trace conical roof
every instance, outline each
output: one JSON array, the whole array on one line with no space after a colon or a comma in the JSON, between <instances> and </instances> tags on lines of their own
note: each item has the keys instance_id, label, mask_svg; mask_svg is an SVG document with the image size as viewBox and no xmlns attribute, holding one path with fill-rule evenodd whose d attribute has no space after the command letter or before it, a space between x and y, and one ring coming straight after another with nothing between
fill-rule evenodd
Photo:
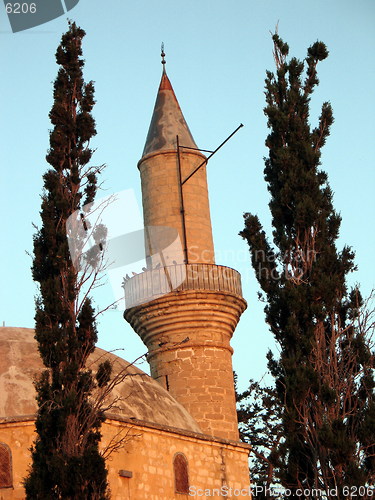
<instances>
[{"instance_id":1,"label":"conical roof","mask_svg":"<svg viewBox=\"0 0 375 500\"><path fill-rule=\"evenodd\" d=\"M176 137L178 134L180 145L193 148L197 147L182 112L173 89L170 81L164 68L149 129L143 153L143 156L160 151L167 150L176 150Z\"/></svg>"}]
</instances>

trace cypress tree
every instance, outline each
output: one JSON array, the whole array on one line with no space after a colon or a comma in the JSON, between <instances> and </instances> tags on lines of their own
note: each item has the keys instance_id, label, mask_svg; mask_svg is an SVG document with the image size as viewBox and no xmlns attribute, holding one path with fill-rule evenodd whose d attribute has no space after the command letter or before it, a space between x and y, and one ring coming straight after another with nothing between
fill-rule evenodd
<instances>
[{"instance_id":1,"label":"cypress tree","mask_svg":"<svg viewBox=\"0 0 375 500\"><path fill-rule=\"evenodd\" d=\"M266 320L280 349L279 359L268 353L268 367L275 380L276 397L281 408L283 438L277 449L275 465L280 472L279 480L284 487L292 489L290 497L300 498L298 488L307 490L301 498L314 498L313 489L318 487L331 498L346 498L350 491L344 488L372 485L375 475L375 414L373 369L374 359L366 326L361 320L363 301L358 287L348 290L347 275L355 270L354 253L347 245L339 251L336 246L341 220L333 207L331 190L325 172L321 170L321 151L329 134L333 119L331 104L323 103L317 127L311 128L309 118L311 95L318 84L317 65L329 56L326 46L318 41L309 48L304 61L289 57L289 46L275 33L273 37L276 72L267 71L265 83L266 106L264 110L270 131L266 140L269 156L265 160L264 174L270 196L269 206L273 225L273 246L269 241L257 216L249 213L245 214L245 227L241 234L249 244L252 264L265 301Z\"/></svg>"},{"instance_id":2,"label":"cypress tree","mask_svg":"<svg viewBox=\"0 0 375 500\"><path fill-rule=\"evenodd\" d=\"M245 442L251 444L250 465L250 479L253 486L258 487L254 492L257 499L264 500L276 497L271 489L278 485L280 476L278 454L278 447L283 435L281 416L282 411L274 387L264 387L258 382L250 380L249 388L240 394L236 387L237 419L238 417L240 439Z\"/></svg>"},{"instance_id":3,"label":"cypress tree","mask_svg":"<svg viewBox=\"0 0 375 500\"><path fill-rule=\"evenodd\" d=\"M88 167L93 151L89 145L91 138L96 135L95 122L91 114L94 104L94 87L92 82L85 83L83 77L82 40L86 33L74 23L69 23L69 29L63 36L56 53L56 59L59 69L54 85L54 102L49 116L53 126L50 136L50 147L46 159L51 167L44 175L44 191L42 197L41 213L42 225L34 236L34 256L32 270L33 278L39 285L39 295L36 300L35 335L41 357L46 368L36 383L38 408L36 423L37 436L32 450L32 465L25 483L27 499L38 500L69 499L73 500L108 498L107 487L107 473L104 459L99 452L100 430L104 417L101 411L95 406L91 397L95 388L108 382L110 367L102 365L97 374L106 372L105 381L102 376L96 378L86 366L87 357L93 352L97 338L94 309L90 299L83 291L83 277L73 264L68 245L66 222L73 213L94 200L98 175L102 167Z\"/></svg>"}]
</instances>

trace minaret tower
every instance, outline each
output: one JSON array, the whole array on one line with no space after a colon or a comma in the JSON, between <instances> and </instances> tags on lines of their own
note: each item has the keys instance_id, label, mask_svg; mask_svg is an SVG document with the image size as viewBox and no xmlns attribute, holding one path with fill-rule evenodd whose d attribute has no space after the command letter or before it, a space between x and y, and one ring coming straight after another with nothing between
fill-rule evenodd
<instances>
[{"instance_id":1,"label":"minaret tower","mask_svg":"<svg viewBox=\"0 0 375 500\"><path fill-rule=\"evenodd\" d=\"M235 400L230 341L241 314L246 309L246 303L242 297L240 275L234 269L215 265L206 173L206 158L197 147L186 123L165 69L165 55L162 49L163 71L151 122L142 157L138 164L141 177L143 208L148 264L146 271L131 278L125 284L126 309L124 316L147 346L151 375L179 401L197 421L203 432L220 438L238 440L238 433ZM173 245L166 251L168 237L154 230L161 226L166 227L181 240L181 254L174 253ZM150 232L157 236L149 237Z\"/></svg>"}]
</instances>

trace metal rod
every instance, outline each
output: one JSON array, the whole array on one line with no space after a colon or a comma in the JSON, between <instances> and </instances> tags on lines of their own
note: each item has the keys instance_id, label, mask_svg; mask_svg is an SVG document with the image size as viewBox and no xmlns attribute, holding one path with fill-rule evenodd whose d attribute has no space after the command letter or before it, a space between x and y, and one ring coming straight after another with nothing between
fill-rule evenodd
<instances>
[{"instance_id":1,"label":"metal rod","mask_svg":"<svg viewBox=\"0 0 375 500\"><path fill-rule=\"evenodd\" d=\"M164 272L167 279L168 284L170 291L173 291L173 287L169 272L168 267L165 261L164 255L162 249L161 251L160 249L159 254L161 258Z\"/></svg>"},{"instance_id":2,"label":"metal rod","mask_svg":"<svg viewBox=\"0 0 375 500\"><path fill-rule=\"evenodd\" d=\"M197 148L190 147L184 146L180 146L182 145L178 146L183 149L187 149L196 151L200 151L212 153L214 152L212 150L208 150Z\"/></svg>"},{"instance_id":3,"label":"metal rod","mask_svg":"<svg viewBox=\"0 0 375 500\"><path fill-rule=\"evenodd\" d=\"M184 181L181 182L181 187L188 180L205 164L206 164L211 157L227 142L228 142L233 135L236 134L239 129L243 127L243 126L242 122L236 129L236 130L231 133L211 154L197 167L186 177Z\"/></svg>"},{"instance_id":4,"label":"metal rod","mask_svg":"<svg viewBox=\"0 0 375 500\"><path fill-rule=\"evenodd\" d=\"M177 146L177 155L178 167L179 177L180 199L181 203L180 210L182 221L182 226L184 250L185 264L188 264L188 259L187 236L185 214L184 200L182 184L182 176L181 161L180 152L179 137L177 134L176 138Z\"/></svg>"}]
</instances>

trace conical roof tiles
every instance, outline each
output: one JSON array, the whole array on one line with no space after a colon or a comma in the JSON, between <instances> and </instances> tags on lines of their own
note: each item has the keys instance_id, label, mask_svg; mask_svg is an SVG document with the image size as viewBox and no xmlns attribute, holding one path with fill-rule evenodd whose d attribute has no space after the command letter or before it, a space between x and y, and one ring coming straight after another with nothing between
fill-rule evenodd
<instances>
[{"instance_id":1,"label":"conical roof tiles","mask_svg":"<svg viewBox=\"0 0 375 500\"><path fill-rule=\"evenodd\" d=\"M154 109L143 153L143 156L161 151L176 149L176 137L178 134L180 145L193 148L197 147L182 112L167 74L163 71Z\"/></svg>"}]
</instances>

